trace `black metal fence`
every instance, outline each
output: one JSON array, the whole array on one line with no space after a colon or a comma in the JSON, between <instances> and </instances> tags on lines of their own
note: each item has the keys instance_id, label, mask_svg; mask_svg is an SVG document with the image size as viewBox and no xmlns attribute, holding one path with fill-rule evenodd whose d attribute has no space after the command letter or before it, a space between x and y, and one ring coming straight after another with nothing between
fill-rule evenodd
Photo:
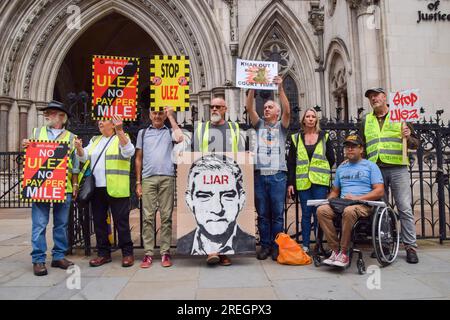
<instances>
[{"instance_id":1,"label":"black metal fence","mask_svg":"<svg viewBox=\"0 0 450 320\"><path fill-rule=\"evenodd\" d=\"M443 125L439 118L432 121L414 124L414 128L421 141L421 145L418 150L410 152L410 186L404 186L410 188L413 200L412 204L415 215L418 238L436 238L442 241L449 240L450 224L450 125ZM29 207L29 204L19 201L19 183L22 172L22 164L23 154L18 152L2 152L0 156L0 208L14 208ZM71 218L69 227L70 241L73 248L85 248L86 255L90 253L90 240L93 233L91 214L89 208L85 209L78 208L74 203L70 214ZM346 135L358 129L358 121L345 123L339 121L324 121L321 127L330 133L330 138L336 154L337 166L344 160L342 143ZM286 204L286 215L294 213L294 217L286 217L286 230L299 240L300 210L297 200L289 200ZM74 126L71 130L81 136L87 145L88 139L97 132L95 127L82 125ZM145 123L128 124L126 129L135 143L138 130L145 127ZM134 194L133 189L132 204L133 209L139 207L139 202ZM134 174L131 174L131 186L134 186ZM192 126L184 124L183 128L192 130ZM249 128L245 123L240 127L244 130ZM296 132L297 128L291 128L290 132ZM142 228L142 218L138 226ZM294 222L288 224L289 219ZM139 245L142 246L142 239Z\"/></svg>"}]
</instances>

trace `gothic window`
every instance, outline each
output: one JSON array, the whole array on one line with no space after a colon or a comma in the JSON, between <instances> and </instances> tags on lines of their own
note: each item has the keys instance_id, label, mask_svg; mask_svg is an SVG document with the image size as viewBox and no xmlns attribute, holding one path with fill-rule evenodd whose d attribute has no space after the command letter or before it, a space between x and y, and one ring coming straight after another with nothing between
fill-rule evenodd
<instances>
[{"instance_id":1,"label":"gothic window","mask_svg":"<svg viewBox=\"0 0 450 320\"><path fill-rule=\"evenodd\" d=\"M340 55L336 53L333 58L331 65L329 77L330 99L330 110L331 116L343 121L348 122L349 120L348 94L347 91L347 75L346 70L343 59Z\"/></svg>"}]
</instances>

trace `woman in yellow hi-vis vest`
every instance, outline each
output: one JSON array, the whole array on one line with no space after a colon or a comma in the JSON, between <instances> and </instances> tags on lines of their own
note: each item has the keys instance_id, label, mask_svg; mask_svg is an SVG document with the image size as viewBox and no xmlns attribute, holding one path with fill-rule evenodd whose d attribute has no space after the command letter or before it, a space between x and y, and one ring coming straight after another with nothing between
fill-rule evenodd
<instances>
[{"instance_id":1,"label":"woman in yellow hi-vis vest","mask_svg":"<svg viewBox=\"0 0 450 320\"><path fill-rule=\"evenodd\" d=\"M306 205L307 201L313 199L325 199L330 187L331 169L335 161L335 156L327 133L321 130L318 114L312 107L306 110L301 119L301 131L291 136L291 145L288 158L288 195L295 195L294 187L298 192L302 211L302 219L301 224L303 249L309 253L310 236L311 230L311 219L313 216L313 229L315 235L317 224L316 207L311 207Z\"/></svg>"},{"instance_id":2,"label":"woman in yellow hi-vis vest","mask_svg":"<svg viewBox=\"0 0 450 320\"><path fill-rule=\"evenodd\" d=\"M85 162L89 160L91 169L95 179L95 191L91 202L93 213L94 227L97 243L98 257L89 262L92 267L100 266L111 261L111 246L108 237L107 211L110 207L115 227L118 232L119 246L122 251L122 267L129 267L134 264L133 245L129 223L130 201L130 161L135 152L135 148L123 130L121 118L114 116L112 120L99 121L98 126L102 135L93 137L86 148L82 149L82 141L78 139L75 144L80 161Z\"/></svg>"}]
</instances>

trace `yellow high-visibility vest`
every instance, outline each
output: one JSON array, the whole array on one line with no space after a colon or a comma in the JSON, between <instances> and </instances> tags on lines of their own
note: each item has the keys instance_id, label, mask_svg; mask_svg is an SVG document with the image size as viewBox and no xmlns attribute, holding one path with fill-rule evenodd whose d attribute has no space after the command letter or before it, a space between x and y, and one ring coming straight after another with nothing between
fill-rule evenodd
<instances>
[{"instance_id":1,"label":"yellow high-visibility vest","mask_svg":"<svg viewBox=\"0 0 450 320\"><path fill-rule=\"evenodd\" d=\"M130 196L130 182L131 160L132 159L123 157L120 151L119 144L119 139L116 135L111 141L105 152L105 171L107 192L110 197L117 198L124 198ZM92 152L100 142L102 136L95 136L94 141L88 152L89 156L91 156Z\"/></svg>"},{"instance_id":2,"label":"yellow high-visibility vest","mask_svg":"<svg viewBox=\"0 0 450 320\"><path fill-rule=\"evenodd\" d=\"M67 130L55 141L69 142L69 148L70 150L68 159L68 163L67 165L68 169L66 188L66 193L72 193L73 190L72 185L72 172L73 166L71 157L75 149L73 141L77 136ZM48 137L47 126L42 127L33 129L33 138L39 140L50 140Z\"/></svg>"},{"instance_id":3,"label":"yellow high-visibility vest","mask_svg":"<svg viewBox=\"0 0 450 320\"><path fill-rule=\"evenodd\" d=\"M375 163L376 163L379 158L383 163L398 165L407 165L403 162L402 149L402 123L393 123L389 121L389 114L387 115L381 130L380 129L377 118L372 112L366 116L364 131L366 146L367 159Z\"/></svg>"},{"instance_id":4,"label":"yellow high-visibility vest","mask_svg":"<svg viewBox=\"0 0 450 320\"><path fill-rule=\"evenodd\" d=\"M201 135L203 124L204 123L199 122L197 129L197 134L200 152L208 152L209 136L210 121L207 121L205 126L205 130L204 131L203 136ZM232 150L235 154L236 153L238 152L238 148L240 133L240 129L238 124L234 122L235 128L234 130L233 127L232 122L228 122L229 128L230 128L231 138Z\"/></svg>"},{"instance_id":5,"label":"yellow high-visibility vest","mask_svg":"<svg viewBox=\"0 0 450 320\"><path fill-rule=\"evenodd\" d=\"M296 189L300 191L309 189L312 183L329 187L330 183L331 173L330 165L326 157L326 145L329 135L325 134L324 136L317 144L310 162L305 146L298 133L291 136L293 144L297 147L296 168ZM296 145L298 140L298 146Z\"/></svg>"}]
</instances>

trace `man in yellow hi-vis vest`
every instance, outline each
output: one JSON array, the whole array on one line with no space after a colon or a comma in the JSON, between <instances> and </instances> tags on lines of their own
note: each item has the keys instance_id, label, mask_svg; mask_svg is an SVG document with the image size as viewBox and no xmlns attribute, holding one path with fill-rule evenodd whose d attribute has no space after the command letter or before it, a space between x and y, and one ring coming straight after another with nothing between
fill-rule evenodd
<instances>
[{"instance_id":1,"label":"man in yellow hi-vis vest","mask_svg":"<svg viewBox=\"0 0 450 320\"><path fill-rule=\"evenodd\" d=\"M416 232L414 220L414 215L411 204L410 179L408 168L408 163L404 162L402 151L402 138L406 139L408 149L417 149L420 143L419 139L414 134L412 124L404 125L401 123L392 123L389 119L389 109L386 94L384 88L370 88L365 93L374 111L364 116L361 123L360 132L364 140L366 148L367 159L375 163L379 166L383 176L385 188L385 201L389 201L389 186L391 191L400 216L401 226L401 235L407 254L406 259L408 263L418 263L416 237Z\"/></svg>"},{"instance_id":2,"label":"man in yellow hi-vis vest","mask_svg":"<svg viewBox=\"0 0 450 320\"><path fill-rule=\"evenodd\" d=\"M201 122L197 123L194 129L193 151L200 152L233 152L244 151L244 146L240 138L240 130L238 122L225 121L225 117L227 110L225 99L217 97L212 99L210 107L210 120L205 123ZM210 254L207 259L207 264L215 264L219 263L225 266L231 265L231 261L226 255Z\"/></svg>"},{"instance_id":3,"label":"man in yellow hi-vis vest","mask_svg":"<svg viewBox=\"0 0 450 320\"><path fill-rule=\"evenodd\" d=\"M31 139L42 140L53 140L66 141L70 143L70 154L68 164L68 176L66 188L66 201L63 203L53 203L53 236L54 246L52 250L52 261L51 266L65 269L74 264L65 258L65 254L68 249L68 241L67 230L70 206L72 198L76 198L78 191L78 186L77 182L79 170L79 162L74 151L74 141L76 137L74 134L64 128L70 114L65 108L64 104L56 101L51 101L44 109L45 126L33 129L33 133ZM31 252L33 267L33 271L36 276L43 276L48 274L45 264L47 246L46 241L46 230L49 220L49 215L51 207L50 203L33 203L32 208L32 252ZM29 145L29 140L25 139L22 144L25 149Z\"/></svg>"}]
</instances>

